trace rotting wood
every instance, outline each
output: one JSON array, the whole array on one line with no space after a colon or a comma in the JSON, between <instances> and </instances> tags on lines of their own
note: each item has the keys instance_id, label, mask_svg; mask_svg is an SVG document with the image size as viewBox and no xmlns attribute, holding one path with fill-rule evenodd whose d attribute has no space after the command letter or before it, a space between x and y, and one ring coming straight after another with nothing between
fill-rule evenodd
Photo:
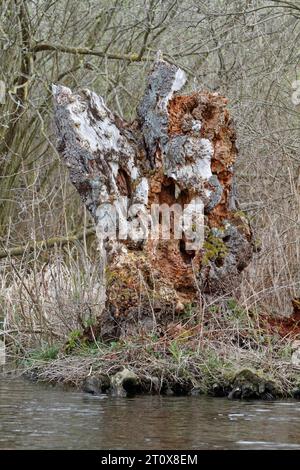
<instances>
[{"instance_id":1,"label":"rotting wood","mask_svg":"<svg viewBox=\"0 0 300 470\"><path fill-rule=\"evenodd\" d=\"M68 88L59 85L53 86L56 125L58 139L57 148L69 169L71 179L99 229L103 252L107 255L106 275L106 304L95 328L96 333L106 340L142 330L150 331L158 327L163 328L177 316L183 315L187 306L197 302L199 294L216 297L231 292L240 284L242 270L250 263L253 251L251 227L245 216L237 207L233 166L237 155L235 131L226 106L227 100L218 94L201 91L188 95L178 95L187 80L185 74L181 69L158 58L152 67L145 92L137 111L137 119L131 124L125 122L106 107L103 99L87 89L75 94ZM188 249L186 232L181 238L122 240L105 235L102 227L107 224L107 207L126 196L131 204L139 204L141 209L149 212L151 204L178 205L183 208L199 198L204 205L205 241L199 249Z\"/></svg>"}]
</instances>

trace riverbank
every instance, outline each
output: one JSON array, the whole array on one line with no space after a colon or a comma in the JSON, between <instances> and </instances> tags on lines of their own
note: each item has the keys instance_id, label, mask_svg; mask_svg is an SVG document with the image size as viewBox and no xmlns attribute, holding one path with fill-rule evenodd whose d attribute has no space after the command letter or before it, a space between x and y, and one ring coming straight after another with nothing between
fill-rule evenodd
<instances>
[{"instance_id":1,"label":"riverbank","mask_svg":"<svg viewBox=\"0 0 300 470\"><path fill-rule=\"evenodd\" d=\"M98 342L86 343L80 340L79 332L73 332L64 345L46 344L41 348L28 350L20 362L24 368L24 375L38 381L67 384L93 394L107 393L111 395L122 396L144 393L171 395L188 395L203 394L233 398L252 399L271 399L289 397L300 398L300 365L297 361L297 345L298 329L293 328L287 333L282 326L282 322L268 321L244 311L233 300L231 307L220 315L220 311L210 311L201 322L196 312L190 313L184 321L174 322L162 333L142 334L107 343Z\"/></svg>"}]
</instances>

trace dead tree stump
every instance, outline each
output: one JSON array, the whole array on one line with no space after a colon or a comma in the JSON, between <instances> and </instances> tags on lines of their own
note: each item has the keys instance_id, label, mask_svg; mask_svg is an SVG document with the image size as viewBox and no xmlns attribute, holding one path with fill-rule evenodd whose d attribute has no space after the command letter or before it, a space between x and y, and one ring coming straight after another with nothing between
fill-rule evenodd
<instances>
[{"instance_id":1,"label":"dead tree stump","mask_svg":"<svg viewBox=\"0 0 300 470\"><path fill-rule=\"evenodd\" d=\"M186 95L177 94L186 82L185 72L160 59L154 63L143 98L137 110L137 119L130 125L109 110L101 97L86 89L75 95L69 88L58 85L53 87L58 142L57 147L69 170L71 180L95 221L106 262L104 270L106 281L106 305L97 322L96 332L103 338L111 339L143 329L164 328L173 319L183 314L187 305L197 302L201 295L217 296L229 293L238 286L242 272L252 258L252 238L250 226L242 212L237 210L233 166L237 155L235 132L226 106L227 100L218 94L201 91ZM172 229L170 238L144 236L120 237L121 225L113 220L110 207L125 198L130 206L124 217L145 232L148 226L147 215L144 225L138 215L149 213L151 205L187 207L195 200L203 202L204 242L195 248L187 244L187 232L176 238ZM162 223L159 212L157 222L160 231ZM171 212L170 221L174 223L175 213ZM112 228L116 230L117 237L112 236Z\"/></svg>"}]
</instances>

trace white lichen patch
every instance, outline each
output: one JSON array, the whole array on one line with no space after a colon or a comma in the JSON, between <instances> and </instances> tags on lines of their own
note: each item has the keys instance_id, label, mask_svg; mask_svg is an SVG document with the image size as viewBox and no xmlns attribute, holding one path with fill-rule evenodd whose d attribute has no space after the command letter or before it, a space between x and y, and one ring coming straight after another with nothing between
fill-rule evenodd
<instances>
[{"instance_id":1,"label":"white lichen patch","mask_svg":"<svg viewBox=\"0 0 300 470\"><path fill-rule=\"evenodd\" d=\"M210 141L204 138L199 139L197 138L189 137L184 143L178 150L184 157L185 162L184 163L180 157L180 162L177 166L171 165L169 168L166 175L171 177L176 181L181 182L186 186L189 182L194 183L195 179L200 182L207 181L211 178L212 174L211 167L211 160L213 153L213 147Z\"/></svg>"},{"instance_id":2,"label":"white lichen patch","mask_svg":"<svg viewBox=\"0 0 300 470\"><path fill-rule=\"evenodd\" d=\"M121 135L119 130L113 121L113 117L109 110L106 106L102 97L91 91L83 89L82 96L73 94L70 89L66 87L53 85L52 88L54 98L59 105L63 104L69 112L69 118L77 135L79 144L92 153L99 151L118 155L121 152L123 156L133 157L133 150L124 137Z\"/></svg>"},{"instance_id":3,"label":"white lichen patch","mask_svg":"<svg viewBox=\"0 0 300 470\"><path fill-rule=\"evenodd\" d=\"M119 169L119 164L116 162L112 161L108 163L110 164L109 165L112 171L112 175L114 176L115 179L117 177Z\"/></svg>"},{"instance_id":4,"label":"white lichen patch","mask_svg":"<svg viewBox=\"0 0 300 470\"><path fill-rule=\"evenodd\" d=\"M174 93L182 88L186 82L187 78L185 73L182 69L178 68L175 74L174 80L170 91L158 104L159 107L164 110L167 110L168 103L173 96Z\"/></svg>"},{"instance_id":5,"label":"white lichen patch","mask_svg":"<svg viewBox=\"0 0 300 470\"><path fill-rule=\"evenodd\" d=\"M90 104L91 108L95 111L100 119L104 119L108 116L112 119L112 115L110 111L106 106L104 101L102 97L97 95L97 94L87 89L84 89L83 92L86 97L90 100Z\"/></svg>"},{"instance_id":6,"label":"white lichen patch","mask_svg":"<svg viewBox=\"0 0 300 470\"><path fill-rule=\"evenodd\" d=\"M133 156L131 156L128 160L126 165L132 180L134 180L133 181L137 179L139 175L139 171L135 164L135 162Z\"/></svg>"},{"instance_id":7,"label":"white lichen patch","mask_svg":"<svg viewBox=\"0 0 300 470\"><path fill-rule=\"evenodd\" d=\"M202 126L202 125L201 121L197 120L193 120L192 123L191 130L194 132L199 132L201 130Z\"/></svg>"},{"instance_id":8,"label":"white lichen patch","mask_svg":"<svg viewBox=\"0 0 300 470\"><path fill-rule=\"evenodd\" d=\"M187 78L185 73L182 69L178 68L178 69L176 72L174 81L172 87L172 91L173 93L180 90L184 85L186 82Z\"/></svg>"},{"instance_id":9,"label":"white lichen patch","mask_svg":"<svg viewBox=\"0 0 300 470\"><path fill-rule=\"evenodd\" d=\"M211 198L212 192L210 189L206 188L204 188L204 193L207 199L208 198L209 200L210 196Z\"/></svg>"},{"instance_id":10,"label":"white lichen patch","mask_svg":"<svg viewBox=\"0 0 300 470\"><path fill-rule=\"evenodd\" d=\"M202 179L207 180L212 176L211 165L211 159L213 155L213 147L211 143L208 139L202 138L199 141L199 143L201 148L200 153L197 157L196 162L196 168L197 172Z\"/></svg>"},{"instance_id":11,"label":"white lichen patch","mask_svg":"<svg viewBox=\"0 0 300 470\"><path fill-rule=\"evenodd\" d=\"M137 186L134 193L134 197L133 198L135 203L140 203L146 205L147 205L148 201L149 185L147 178L143 177L140 182Z\"/></svg>"},{"instance_id":12,"label":"white lichen patch","mask_svg":"<svg viewBox=\"0 0 300 470\"><path fill-rule=\"evenodd\" d=\"M115 125L107 116L102 120L95 121L92 117L90 107L86 106L83 112L78 106L76 102L75 102L68 105L68 109L70 113L70 117L73 122L76 129L76 132L81 142L87 142L91 152L102 151L111 151L118 152L123 143L121 141L121 137L119 131Z\"/></svg>"},{"instance_id":13,"label":"white lichen patch","mask_svg":"<svg viewBox=\"0 0 300 470\"><path fill-rule=\"evenodd\" d=\"M67 87L53 85L53 95L56 102L59 106L63 106L67 112L66 120L76 136L76 146L80 147L87 150L88 154L84 154L86 160L85 165L92 170L86 176L92 191L85 201L92 213L97 214L97 205L107 201L111 192L118 195L117 179L120 166L127 170L133 180L139 177L139 172L135 162L135 152L134 147L129 144L125 136L121 134L114 121L114 117L105 104L103 98L88 90L83 90L80 95L71 93L73 92ZM103 176L101 166L104 164L105 169L104 159L110 169L110 177L109 186L107 183L107 174ZM141 193L140 197L146 198L145 184L140 189ZM75 166L78 162L74 162L73 167ZM101 159L103 163L99 166Z\"/></svg>"}]
</instances>

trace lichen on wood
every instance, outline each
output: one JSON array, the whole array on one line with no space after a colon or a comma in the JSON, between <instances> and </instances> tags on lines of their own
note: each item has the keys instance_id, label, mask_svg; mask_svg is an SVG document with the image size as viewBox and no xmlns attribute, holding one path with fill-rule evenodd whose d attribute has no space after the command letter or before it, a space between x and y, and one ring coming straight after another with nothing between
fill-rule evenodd
<instances>
[{"instance_id":1,"label":"lichen on wood","mask_svg":"<svg viewBox=\"0 0 300 470\"><path fill-rule=\"evenodd\" d=\"M199 295L219 296L232 291L240 283L241 273L252 258L252 235L248 221L239 215L234 186L234 164L237 154L234 129L226 106L227 100L218 94L201 91L188 95L178 94L186 81L185 72L159 58L154 64L148 78L145 92L137 111L137 119L130 125L108 109L102 98L87 89L75 94L68 88L58 85L53 87L56 126L58 139L57 148L69 168L71 180L94 219L97 227L103 227L108 215L106 206L126 196L131 203L139 204L140 211L149 211L152 204L161 204L185 206L200 198L204 206L205 240L203 246L194 250L189 249L184 235L179 239L148 238L133 240L114 238L100 234L101 247L106 256L106 305L98 320L96 333L103 338L109 339L129 334L137 330L148 330L166 327L174 316L180 316L187 305L198 301Z\"/></svg>"}]
</instances>

